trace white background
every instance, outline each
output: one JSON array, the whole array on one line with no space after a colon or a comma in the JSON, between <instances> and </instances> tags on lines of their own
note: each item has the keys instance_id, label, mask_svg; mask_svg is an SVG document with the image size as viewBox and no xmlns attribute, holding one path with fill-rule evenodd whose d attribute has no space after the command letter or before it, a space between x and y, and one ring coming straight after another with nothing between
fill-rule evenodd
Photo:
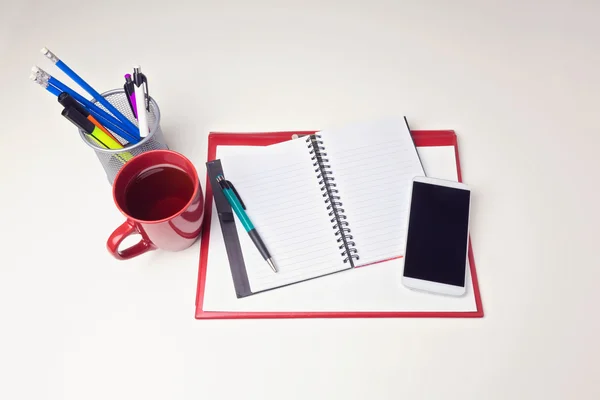
<instances>
[{"instance_id":1,"label":"white background","mask_svg":"<svg viewBox=\"0 0 600 400\"><path fill-rule=\"evenodd\" d=\"M333 398L356 399L599 399L600 322L599 191L600 5L593 1L276 1L44 2L0 0L0 108L2 116L0 170L0 399L220 399ZM406 114L413 129L454 128L458 133L465 181L474 187L472 237L486 317L482 319L310 320L202 321L193 319L199 244L179 254L156 252L126 263L111 259L104 247L107 236L123 219L111 203L110 189L94 153L80 141L74 128L61 115L57 100L28 80L29 69L36 64L70 84L38 51L46 45L100 91L122 86L123 74L139 63L150 80L150 93L162 108L162 126L171 148L191 157L203 176L208 131L247 131L319 128L387 114Z\"/></svg>"}]
</instances>

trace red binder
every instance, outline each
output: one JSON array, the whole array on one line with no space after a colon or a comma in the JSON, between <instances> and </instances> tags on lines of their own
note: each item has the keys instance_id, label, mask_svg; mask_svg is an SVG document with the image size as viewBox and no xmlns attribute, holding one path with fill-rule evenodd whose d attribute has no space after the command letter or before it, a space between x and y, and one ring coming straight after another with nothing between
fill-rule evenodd
<instances>
[{"instance_id":1,"label":"red binder","mask_svg":"<svg viewBox=\"0 0 600 400\"><path fill-rule=\"evenodd\" d=\"M470 240L468 254L476 307L476 311L460 312L418 312L390 311L380 312L376 311L362 312L351 311L345 312L330 312L326 311L312 312L237 312L203 311L203 305L210 235L212 204L212 191L207 176L204 222L202 234L196 301L196 309L195 318L200 319L261 319L284 318L424 318L482 318L484 314L478 282L474 257ZM286 132L252 133L210 133L208 140L208 161L215 160L217 147L221 145L254 146L263 146L277 143L292 139L293 134L304 135L313 133L316 131L290 131ZM462 181L457 139L455 132L451 130L435 131L411 131L416 147L437 146L454 146L458 180Z\"/></svg>"}]
</instances>

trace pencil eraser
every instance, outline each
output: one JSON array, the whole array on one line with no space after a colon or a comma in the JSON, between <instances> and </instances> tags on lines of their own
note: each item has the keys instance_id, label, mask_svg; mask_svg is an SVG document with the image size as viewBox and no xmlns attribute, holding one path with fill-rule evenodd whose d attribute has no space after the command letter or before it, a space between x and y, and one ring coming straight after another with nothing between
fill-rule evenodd
<instances>
[{"instance_id":1,"label":"pencil eraser","mask_svg":"<svg viewBox=\"0 0 600 400\"><path fill-rule=\"evenodd\" d=\"M54 63L56 63L60 60L56 57L56 55L51 52L48 48L44 47L45 48L41 49L41 53L43 54Z\"/></svg>"},{"instance_id":2,"label":"pencil eraser","mask_svg":"<svg viewBox=\"0 0 600 400\"><path fill-rule=\"evenodd\" d=\"M36 81L37 80L37 76L33 74L32 73L29 77L32 81Z\"/></svg>"},{"instance_id":3,"label":"pencil eraser","mask_svg":"<svg viewBox=\"0 0 600 400\"><path fill-rule=\"evenodd\" d=\"M32 66L31 72L35 74L39 74L41 71L41 69L39 67L35 66L33 68Z\"/></svg>"}]
</instances>

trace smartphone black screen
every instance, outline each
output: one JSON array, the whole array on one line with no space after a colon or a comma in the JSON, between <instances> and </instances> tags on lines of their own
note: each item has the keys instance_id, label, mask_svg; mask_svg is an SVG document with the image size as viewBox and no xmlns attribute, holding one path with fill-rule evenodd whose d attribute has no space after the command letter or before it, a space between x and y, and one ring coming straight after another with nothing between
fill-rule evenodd
<instances>
[{"instance_id":1,"label":"smartphone black screen","mask_svg":"<svg viewBox=\"0 0 600 400\"><path fill-rule=\"evenodd\" d=\"M411 202L404 269L404 276L413 278L462 287L465 283L470 199L470 191L414 181Z\"/></svg>"}]
</instances>

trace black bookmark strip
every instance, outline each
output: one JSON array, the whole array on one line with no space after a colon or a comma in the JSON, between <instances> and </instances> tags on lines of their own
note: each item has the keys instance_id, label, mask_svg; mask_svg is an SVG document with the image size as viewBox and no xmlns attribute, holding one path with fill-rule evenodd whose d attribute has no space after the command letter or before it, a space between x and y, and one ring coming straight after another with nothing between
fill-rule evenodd
<instances>
[{"instance_id":1,"label":"black bookmark strip","mask_svg":"<svg viewBox=\"0 0 600 400\"><path fill-rule=\"evenodd\" d=\"M237 231L232 208L222 192L221 188L216 179L220 175L224 175L220 160L214 160L206 163L210 183L213 190L213 196L224 240L231 273L233 279L236 295L239 299L253 294L250 289L250 287L239 238Z\"/></svg>"},{"instance_id":2,"label":"black bookmark strip","mask_svg":"<svg viewBox=\"0 0 600 400\"><path fill-rule=\"evenodd\" d=\"M403 117L403 118L407 128L409 132L409 136L411 137L412 142L415 147L415 150L417 147L415 141L412 135L412 132L408 123L406 116ZM424 170L423 164L420 156L418 150L416 150L417 156L421 165L422 169Z\"/></svg>"}]
</instances>

